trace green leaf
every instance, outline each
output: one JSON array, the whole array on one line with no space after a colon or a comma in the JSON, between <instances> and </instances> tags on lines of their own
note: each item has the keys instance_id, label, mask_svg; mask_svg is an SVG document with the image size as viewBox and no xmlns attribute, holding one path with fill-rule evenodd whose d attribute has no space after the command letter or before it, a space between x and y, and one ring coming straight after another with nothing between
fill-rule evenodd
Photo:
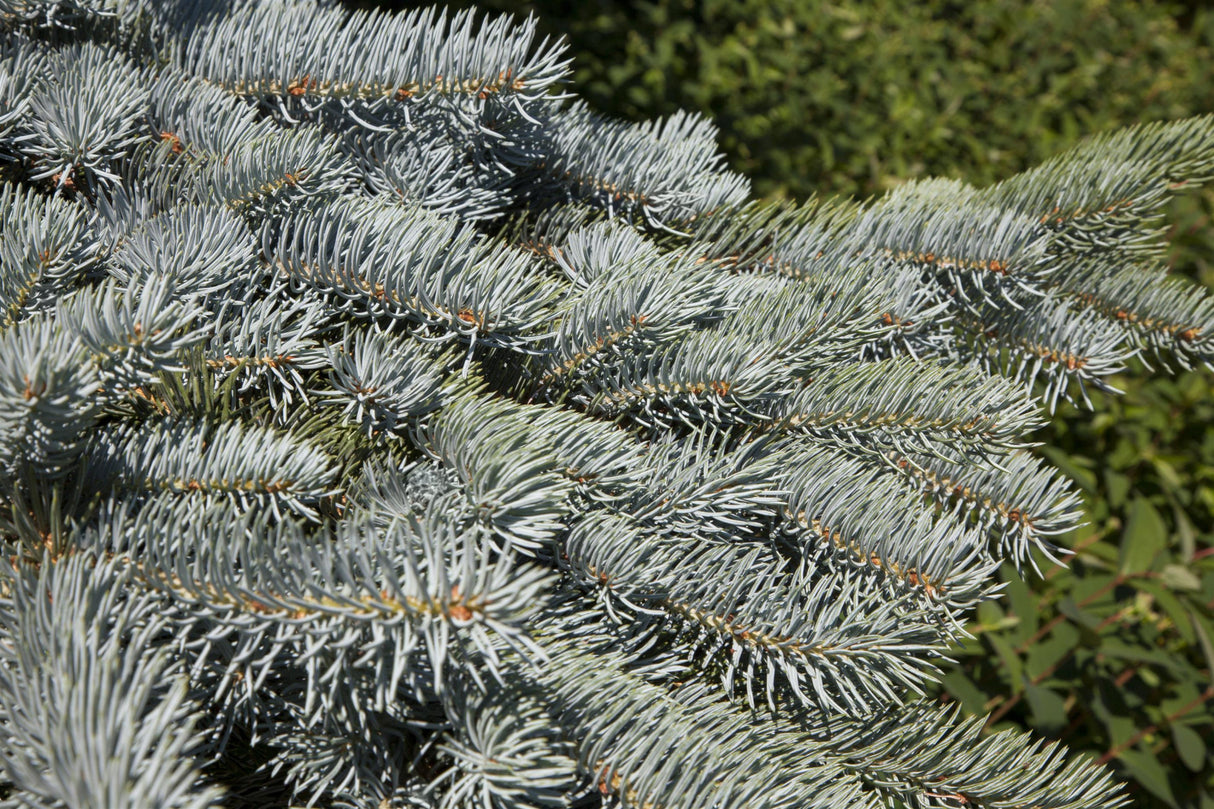
<instances>
[{"instance_id":1,"label":"green leaf","mask_svg":"<svg viewBox=\"0 0 1214 809\"><path fill-rule=\"evenodd\" d=\"M1021 659L1006 639L996 634L989 634L985 637L991 644L1000 659L1006 667L1008 672L1008 681L1012 686L1014 691L1019 692L1023 687L1023 664Z\"/></svg>"},{"instance_id":2,"label":"green leaf","mask_svg":"<svg viewBox=\"0 0 1214 809\"><path fill-rule=\"evenodd\" d=\"M1101 621L1099 618L1084 610L1077 605L1073 598L1069 596L1060 600L1058 604L1058 609L1061 613L1072 621L1090 630L1094 630L1100 625Z\"/></svg>"},{"instance_id":3,"label":"green leaf","mask_svg":"<svg viewBox=\"0 0 1214 809\"><path fill-rule=\"evenodd\" d=\"M1122 534L1120 553L1120 571L1124 574L1143 572L1149 569L1157 554L1165 547L1168 534L1164 522L1154 507L1148 500L1140 496L1132 501L1126 526Z\"/></svg>"},{"instance_id":4,"label":"green leaf","mask_svg":"<svg viewBox=\"0 0 1214 809\"><path fill-rule=\"evenodd\" d=\"M1138 750L1125 750L1118 757L1127 770L1141 785L1170 806L1176 807L1177 805L1166 771L1155 756Z\"/></svg>"},{"instance_id":5,"label":"green leaf","mask_svg":"<svg viewBox=\"0 0 1214 809\"><path fill-rule=\"evenodd\" d=\"M1027 654L1026 671L1033 678L1041 677L1044 673L1052 668L1079 644L1081 637L1079 630L1070 622L1062 622L1056 626L1046 639L1029 647Z\"/></svg>"},{"instance_id":6,"label":"green leaf","mask_svg":"<svg viewBox=\"0 0 1214 809\"><path fill-rule=\"evenodd\" d=\"M1125 475L1110 469L1105 471L1104 475L1107 494L1106 499L1111 507L1116 508L1123 506L1130 488L1130 479Z\"/></svg>"},{"instance_id":7,"label":"green leaf","mask_svg":"<svg viewBox=\"0 0 1214 809\"><path fill-rule=\"evenodd\" d=\"M1169 651L1151 648L1140 643L1130 643L1114 635L1106 635L1101 638L1100 652L1105 658L1109 658L1156 665L1173 671L1182 672L1186 669L1185 663L1177 659L1176 655Z\"/></svg>"},{"instance_id":8,"label":"green leaf","mask_svg":"<svg viewBox=\"0 0 1214 809\"><path fill-rule=\"evenodd\" d=\"M1028 585L1013 569L1007 569L1007 575L1003 578L1006 582L1006 596L1008 600L1011 614L1020 620L1010 634L1013 641L1018 644L1027 640L1037 632L1039 608Z\"/></svg>"},{"instance_id":9,"label":"green leaf","mask_svg":"<svg viewBox=\"0 0 1214 809\"><path fill-rule=\"evenodd\" d=\"M972 715L979 715L984 713L987 696L975 683L960 670L954 670L942 678L941 682L946 691L959 701L966 712Z\"/></svg>"},{"instance_id":10,"label":"green leaf","mask_svg":"<svg viewBox=\"0 0 1214 809\"><path fill-rule=\"evenodd\" d=\"M1167 461L1159 457L1154 457L1152 462L1160 478L1162 478L1166 485L1173 490L1179 490L1185 488L1185 481L1176 471L1174 466Z\"/></svg>"},{"instance_id":11,"label":"green leaf","mask_svg":"<svg viewBox=\"0 0 1214 809\"><path fill-rule=\"evenodd\" d=\"M1090 493L1094 493L1098 490L1096 474L1090 468L1095 465L1091 459L1078 456L1070 455L1064 451L1055 447L1043 446L1039 451L1049 459L1049 461L1084 490Z\"/></svg>"},{"instance_id":12,"label":"green leaf","mask_svg":"<svg viewBox=\"0 0 1214 809\"><path fill-rule=\"evenodd\" d=\"M1201 702L1203 693L1208 686L1208 677L1199 669L1193 668L1190 673L1195 676L1186 680L1174 683L1171 695L1160 701L1157 707L1160 717L1176 717L1189 713L1193 708L1194 703Z\"/></svg>"},{"instance_id":13,"label":"green leaf","mask_svg":"<svg viewBox=\"0 0 1214 809\"><path fill-rule=\"evenodd\" d=\"M1196 731L1186 725L1174 724L1171 729L1175 747L1181 760L1189 770L1196 772L1203 768L1207 754L1206 746L1201 737Z\"/></svg>"},{"instance_id":14,"label":"green leaf","mask_svg":"<svg viewBox=\"0 0 1214 809\"><path fill-rule=\"evenodd\" d=\"M1205 618L1196 612L1191 612L1190 616L1208 669L1214 673L1214 642L1212 638L1214 634L1214 629Z\"/></svg>"},{"instance_id":15,"label":"green leaf","mask_svg":"<svg viewBox=\"0 0 1214 809\"><path fill-rule=\"evenodd\" d=\"M1175 530L1175 534L1180 540L1180 558L1186 562L1190 562L1196 550L1196 532L1192 523L1184 509L1171 496Z\"/></svg>"},{"instance_id":16,"label":"green leaf","mask_svg":"<svg viewBox=\"0 0 1214 809\"><path fill-rule=\"evenodd\" d=\"M1047 735L1055 735L1060 732L1065 724L1067 717L1064 699L1058 694L1050 689L1028 682L1024 685L1026 696L1031 712L1031 721L1033 726Z\"/></svg>"},{"instance_id":17,"label":"green leaf","mask_svg":"<svg viewBox=\"0 0 1214 809\"><path fill-rule=\"evenodd\" d=\"M1126 692L1118 688L1109 680L1101 679L1097 683L1090 706L1093 712L1104 726L1107 732L1110 746L1125 744L1139 729L1138 723L1128 715L1130 711L1125 698Z\"/></svg>"},{"instance_id":18,"label":"green leaf","mask_svg":"<svg viewBox=\"0 0 1214 809\"><path fill-rule=\"evenodd\" d=\"M1193 572L1183 565L1175 564L1169 564L1164 567L1160 574L1161 581L1169 588L1178 590L1197 591L1201 589L1201 581Z\"/></svg>"},{"instance_id":19,"label":"green leaf","mask_svg":"<svg viewBox=\"0 0 1214 809\"><path fill-rule=\"evenodd\" d=\"M985 601L979 604L976 617L979 625L986 629L993 629L1001 627L1003 625L1005 618L1002 608L995 601Z\"/></svg>"},{"instance_id":20,"label":"green leaf","mask_svg":"<svg viewBox=\"0 0 1214 809\"><path fill-rule=\"evenodd\" d=\"M1166 613L1186 642L1194 642L1196 639L1189 616L1190 610L1166 587L1162 581L1141 581L1137 583L1140 590L1150 594L1154 598L1156 605Z\"/></svg>"}]
</instances>

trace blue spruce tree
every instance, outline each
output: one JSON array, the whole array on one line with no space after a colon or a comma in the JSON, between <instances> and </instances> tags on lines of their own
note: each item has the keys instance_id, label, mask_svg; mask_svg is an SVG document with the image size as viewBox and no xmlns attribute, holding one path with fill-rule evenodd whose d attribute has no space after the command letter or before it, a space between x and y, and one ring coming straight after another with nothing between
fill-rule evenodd
<instances>
[{"instance_id":1,"label":"blue spruce tree","mask_svg":"<svg viewBox=\"0 0 1214 809\"><path fill-rule=\"evenodd\" d=\"M746 180L723 169L711 123L689 114L635 126L604 119L570 97L562 43L536 40L534 22L432 11L354 14L324 0L0 0L0 222L0 805L18 807L332 806L337 807L1112 807L1127 800L1107 770L1024 734L982 734L982 723L920 698L1004 560L1028 566L1081 518L1072 484L1028 451L1027 436L1060 399L1082 398L1134 355L1185 367L1214 360L1214 304L1200 291L1165 274L1158 223L1170 194L1214 168L1214 121L1199 119L1118 131L988 189L950 181L914 182L876 201L752 202Z\"/></svg>"}]
</instances>

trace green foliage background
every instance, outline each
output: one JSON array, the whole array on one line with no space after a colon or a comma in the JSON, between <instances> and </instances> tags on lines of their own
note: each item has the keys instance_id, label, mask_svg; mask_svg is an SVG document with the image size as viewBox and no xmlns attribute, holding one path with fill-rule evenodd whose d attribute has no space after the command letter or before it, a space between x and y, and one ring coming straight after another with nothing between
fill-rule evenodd
<instances>
[{"instance_id":1,"label":"green foliage background","mask_svg":"<svg viewBox=\"0 0 1214 809\"><path fill-rule=\"evenodd\" d=\"M974 0L970 2L891 0L654 0L650 2L481 0L482 9L538 14L545 32L569 37L578 93L603 112L639 120L685 108L701 110L717 121L731 166L751 177L758 195L804 198L816 193L868 196L915 177L944 175L983 185L1039 162L1088 134L1132 123L1214 111L1214 16L1200 5L1094 0ZM1064 406L1041 436L1042 452L1077 480L1085 493L1090 524L1062 542L1077 552L1066 569L1042 564L1043 577L1006 570L1007 598L984 606L938 697L973 713L992 712L992 726L1017 723L1117 765L1142 806L1214 807L1214 764L1205 740L1214 735L1214 379L1207 370L1169 375L1137 368L1114 381L1126 394L1094 397L1094 411ZM1207 192L1181 199L1171 215L1174 269L1214 287L1214 195Z\"/></svg>"}]
</instances>

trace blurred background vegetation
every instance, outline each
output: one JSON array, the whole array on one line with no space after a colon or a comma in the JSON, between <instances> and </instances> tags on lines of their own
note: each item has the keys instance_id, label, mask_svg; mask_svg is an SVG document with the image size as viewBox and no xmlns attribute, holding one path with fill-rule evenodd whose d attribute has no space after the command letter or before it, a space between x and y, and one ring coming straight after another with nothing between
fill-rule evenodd
<instances>
[{"instance_id":1,"label":"blurred background vegetation","mask_svg":"<svg viewBox=\"0 0 1214 809\"><path fill-rule=\"evenodd\" d=\"M835 0L652 0L648 2L480 0L453 4L539 16L543 32L570 40L576 92L601 111L636 121L691 108L715 119L731 166L751 177L756 194L804 199L812 194L869 196L916 177L943 175L983 185L1032 165L1090 134L1128 124L1214 111L1214 16L1199 3L1161 3L1114 0ZM1214 762L1206 740L1214 736L1214 377L1207 369L1172 375L1139 367L1113 380L1126 394L1095 397L1093 411L1064 406L1040 436L1042 452L1078 482L1086 498L1089 524L1063 541L1077 552L1066 569L1042 565L1043 575L1003 570L1007 597L980 609L973 632L935 697L974 714L991 713L991 728L1023 726L1119 767L1137 806L1214 808ZM1171 216L1173 270L1214 288L1214 194L1205 191L1176 201ZM423 3L361 2L400 9Z\"/></svg>"}]
</instances>

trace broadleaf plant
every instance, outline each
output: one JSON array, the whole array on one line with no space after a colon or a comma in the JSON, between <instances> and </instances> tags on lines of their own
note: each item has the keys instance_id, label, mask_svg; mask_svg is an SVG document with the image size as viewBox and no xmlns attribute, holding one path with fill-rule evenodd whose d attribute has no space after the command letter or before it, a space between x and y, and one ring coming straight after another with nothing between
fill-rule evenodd
<instances>
[{"instance_id":1,"label":"broadleaf plant","mask_svg":"<svg viewBox=\"0 0 1214 809\"><path fill-rule=\"evenodd\" d=\"M757 203L716 151L712 123L691 114L634 126L598 116L570 97L562 43L536 39L534 22L431 10L397 15L348 11L324 1L9 0L1 5L0 156L5 160L0 258L0 787L7 805L464 807L1119 806L1128 800L1108 769L1019 731L983 734L983 723L922 698L977 607L997 599L1000 564L1027 565L1081 519L1076 490L1062 474L1028 456L1029 434L1061 400L1082 400L1134 356L1189 367L1214 361L1214 303L1165 272L1159 222L1171 194L1214 168L1214 121L1202 118L1117 131L988 189L945 180L911 183L874 202Z\"/></svg>"}]
</instances>

